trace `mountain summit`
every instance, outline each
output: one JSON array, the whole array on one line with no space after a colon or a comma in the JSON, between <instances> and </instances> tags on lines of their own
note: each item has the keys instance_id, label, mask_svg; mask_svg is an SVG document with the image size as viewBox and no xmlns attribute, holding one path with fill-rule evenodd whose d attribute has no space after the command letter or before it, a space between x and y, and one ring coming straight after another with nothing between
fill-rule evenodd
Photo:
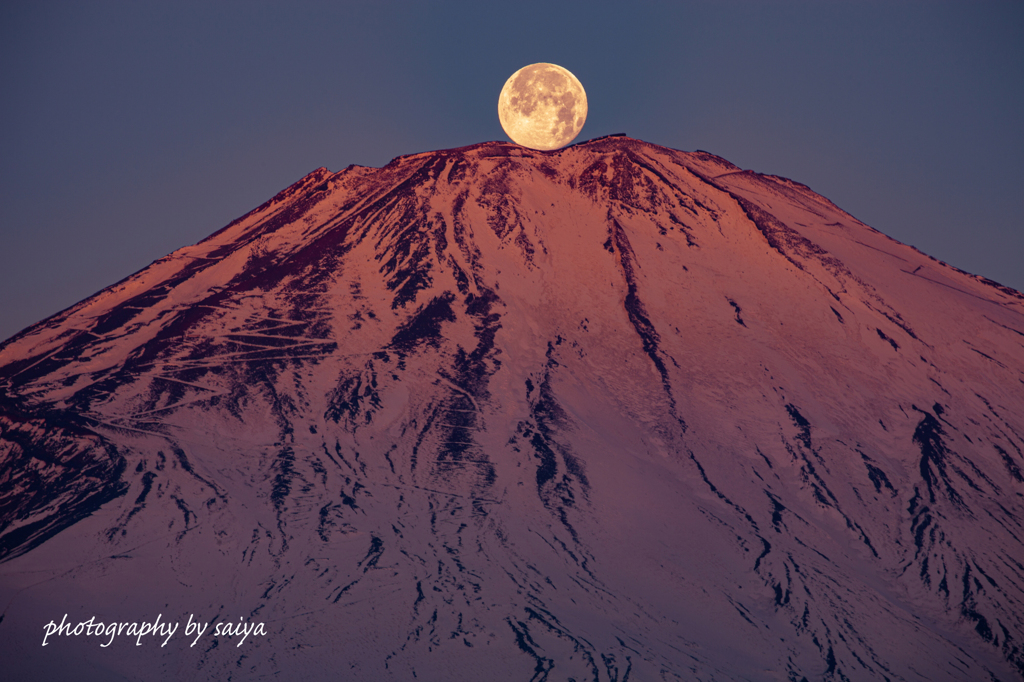
<instances>
[{"instance_id":1,"label":"mountain summit","mask_svg":"<svg viewBox=\"0 0 1024 682\"><path fill-rule=\"evenodd\" d=\"M396 158L384 168L319 169L200 243L180 250L4 343L0 356L0 654L16 673L98 679L183 675L384 680L1009 680L1024 672L1024 295L941 263L866 226L799 182L745 171L707 152L685 153L615 135L547 153L496 142ZM267 634L247 638L177 636L165 646L62 636L39 648L48 621L151 621L159 612L165 621L265 622Z\"/></svg>"}]
</instances>

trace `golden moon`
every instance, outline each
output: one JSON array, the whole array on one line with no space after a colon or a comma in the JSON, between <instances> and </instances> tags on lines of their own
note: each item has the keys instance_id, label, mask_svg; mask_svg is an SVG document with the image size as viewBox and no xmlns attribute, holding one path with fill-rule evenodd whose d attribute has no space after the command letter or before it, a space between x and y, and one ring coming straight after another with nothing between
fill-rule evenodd
<instances>
[{"instance_id":1,"label":"golden moon","mask_svg":"<svg viewBox=\"0 0 1024 682\"><path fill-rule=\"evenodd\" d=\"M581 83L571 72L560 66L547 63L536 63L522 68L513 74L506 82L499 97L498 110L500 122L507 135L517 144L537 150L553 150L566 146L579 134L585 122L588 111L586 94Z\"/></svg>"}]
</instances>

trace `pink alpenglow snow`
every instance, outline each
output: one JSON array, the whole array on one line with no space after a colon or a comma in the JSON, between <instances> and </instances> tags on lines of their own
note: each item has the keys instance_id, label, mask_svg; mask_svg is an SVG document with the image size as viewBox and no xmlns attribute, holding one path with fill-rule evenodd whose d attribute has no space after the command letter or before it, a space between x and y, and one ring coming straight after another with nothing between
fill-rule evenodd
<instances>
[{"instance_id":1,"label":"pink alpenglow snow","mask_svg":"<svg viewBox=\"0 0 1024 682\"><path fill-rule=\"evenodd\" d=\"M745 171L707 152L686 153L615 135L547 153L496 142L396 158L384 168L317 169L246 216L3 343L0 353L0 657L15 676L90 679L148 678L157 675L317 678L325 673L359 680L1010 680L1024 675L1024 303L1022 294L943 264L868 227L798 182ZM204 622L265 622L265 637L180 636L163 647L136 647L120 637L105 649L73 636L38 644L46 622L66 612L68 621L129 622L135 614L161 613L171 623L202 612Z\"/></svg>"}]
</instances>

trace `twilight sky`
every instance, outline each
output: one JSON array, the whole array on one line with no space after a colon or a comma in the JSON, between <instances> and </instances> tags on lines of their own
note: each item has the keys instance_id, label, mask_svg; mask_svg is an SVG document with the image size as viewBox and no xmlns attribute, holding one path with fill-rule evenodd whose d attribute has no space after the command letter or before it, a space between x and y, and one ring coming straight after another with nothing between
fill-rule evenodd
<instances>
[{"instance_id":1,"label":"twilight sky","mask_svg":"<svg viewBox=\"0 0 1024 682\"><path fill-rule=\"evenodd\" d=\"M198 241L321 165L336 171L352 163L379 167L395 156L506 138L497 119L497 97L506 79L523 65L544 60L570 69L587 89L590 113L578 141L619 132L672 148L710 151L742 167L803 182L870 226L960 268L1024 290L1024 2L855 0L652 2L391 2L55 2L14 0L0 4L0 340L100 290L179 247Z\"/></svg>"}]
</instances>

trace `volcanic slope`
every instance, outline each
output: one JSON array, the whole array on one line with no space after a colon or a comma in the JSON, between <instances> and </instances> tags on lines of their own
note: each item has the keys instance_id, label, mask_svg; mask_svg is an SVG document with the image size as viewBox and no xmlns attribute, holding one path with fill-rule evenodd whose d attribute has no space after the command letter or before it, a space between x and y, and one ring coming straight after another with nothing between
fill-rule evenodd
<instances>
[{"instance_id":1,"label":"volcanic slope","mask_svg":"<svg viewBox=\"0 0 1024 682\"><path fill-rule=\"evenodd\" d=\"M745 171L707 152L683 153L616 135L548 153L496 142L396 158L384 168L319 169L227 227L11 338L0 349L0 657L17 673L80 679L183 675L418 680L1010 680L1024 674L1024 296L953 268L878 233L795 181ZM183 628L166 646L120 638L104 649L95 638L58 637L41 649L43 625L67 613L70 621L178 620ZM265 636L185 638L189 614L202 621L265 622Z\"/></svg>"}]
</instances>

